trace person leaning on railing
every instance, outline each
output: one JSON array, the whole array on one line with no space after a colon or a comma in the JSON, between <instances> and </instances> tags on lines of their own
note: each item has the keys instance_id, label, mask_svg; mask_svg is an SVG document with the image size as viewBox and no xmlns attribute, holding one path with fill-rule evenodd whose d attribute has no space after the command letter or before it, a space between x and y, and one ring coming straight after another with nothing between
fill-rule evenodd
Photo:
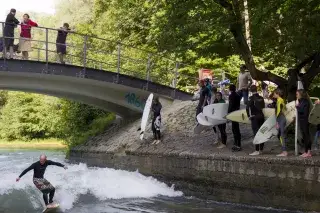
<instances>
[{"instance_id":1,"label":"person leaning on railing","mask_svg":"<svg viewBox=\"0 0 320 213\"><path fill-rule=\"evenodd\" d=\"M67 36L70 31L68 23L64 23L63 25L64 26L57 30L59 31L58 32L56 42L56 47L57 53L59 57L60 62L61 64L65 64L64 58L67 53L66 48L67 48L66 43Z\"/></svg>"},{"instance_id":2,"label":"person leaning on railing","mask_svg":"<svg viewBox=\"0 0 320 213\"><path fill-rule=\"evenodd\" d=\"M6 51L9 51L10 53L10 57L8 58L12 59L13 58L14 48L14 30L20 22L15 18L16 13L16 9L11 9L9 14L7 15L5 23L4 30L5 43Z\"/></svg>"},{"instance_id":3,"label":"person leaning on railing","mask_svg":"<svg viewBox=\"0 0 320 213\"><path fill-rule=\"evenodd\" d=\"M21 23L21 30L19 44L19 49L22 53L22 59L28 60L29 54L28 52L32 51L31 42L31 28L34 27L38 27L38 24L30 19L30 17L28 14L24 14L23 16L23 20Z\"/></svg>"}]
</instances>

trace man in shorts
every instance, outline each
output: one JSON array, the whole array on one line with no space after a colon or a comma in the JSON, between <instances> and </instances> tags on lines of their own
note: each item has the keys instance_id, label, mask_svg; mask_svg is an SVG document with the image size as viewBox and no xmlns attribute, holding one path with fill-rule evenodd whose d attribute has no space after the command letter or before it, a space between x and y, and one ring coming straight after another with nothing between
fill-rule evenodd
<instances>
[{"instance_id":1,"label":"man in shorts","mask_svg":"<svg viewBox=\"0 0 320 213\"><path fill-rule=\"evenodd\" d=\"M53 206L53 199L55 191L55 189L51 184L51 183L44 178L44 174L47 167L47 166L52 165L58 166L66 169L68 168L64 165L60 163L48 160L47 159L46 155L40 155L40 160L34 163L22 172L18 178L17 177L16 181L19 182L21 177L31 170L34 170L33 181L33 182L38 189L43 193L43 197L45 204L47 208L52 208ZM48 193L49 195L49 201L48 198Z\"/></svg>"}]
</instances>

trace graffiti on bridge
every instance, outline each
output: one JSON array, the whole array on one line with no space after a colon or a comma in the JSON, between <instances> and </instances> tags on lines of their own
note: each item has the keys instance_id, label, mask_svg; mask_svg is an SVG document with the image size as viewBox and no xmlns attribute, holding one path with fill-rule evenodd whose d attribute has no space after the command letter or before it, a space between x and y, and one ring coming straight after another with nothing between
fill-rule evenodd
<instances>
[{"instance_id":1,"label":"graffiti on bridge","mask_svg":"<svg viewBox=\"0 0 320 213\"><path fill-rule=\"evenodd\" d=\"M146 100L143 99L138 96L134 93L127 93L125 96L125 98L128 104L132 105L138 108L144 109Z\"/></svg>"}]
</instances>

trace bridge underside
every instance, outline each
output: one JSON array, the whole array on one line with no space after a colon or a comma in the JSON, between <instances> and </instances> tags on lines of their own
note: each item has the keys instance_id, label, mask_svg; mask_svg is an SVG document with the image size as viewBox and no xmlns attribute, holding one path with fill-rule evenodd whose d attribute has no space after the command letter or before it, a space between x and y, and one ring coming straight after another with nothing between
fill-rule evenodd
<instances>
[{"instance_id":1,"label":"bridge underside","mask_svg":"<svg viewBox=\"0 0 320 213\"><path fill-rule=\"evenodd\" d=\"M123 117L130 117L139 116L141 113L141 111L134 109L129 109L129 108L116 103L114 103L109 100L111 98L106 98L108 89L102 88L98 89L97 85L86 85L81 82L84 79L76 79L60 76L49 76L36 74L24 73L19 73L1 72L0 70L0 89L7 90L17 91L30 92L49 95L57 97L64 98L84 103L103 109L107 111L113 112ZM104 97L99 97L100 93L105 93ZM73 80L77 80L78 81L69 82Z\"/></svg>"},{"instance_id":2,"label":"bridge underside","mask_svg":"<svg viewBox=\"0 0 320 213\"><path fill-rule=\"evenodd\" d=\"M172 89L173 88L139 79L131 76L123 75L112 72L88 68L85 70L81 67L69 65L64 65L53 63L48 63L33 61L8 60L4 61L0 61L0 89L18 91L31 92L45 94L77 101L92 105L108 111L113 112L122 117L135 117L140 115L143 111L145 101L151 92L159 96L163 106L169 106L174 99L186 100L190 99L191 95L182 91Z\"/></svg>"}]
</instances>

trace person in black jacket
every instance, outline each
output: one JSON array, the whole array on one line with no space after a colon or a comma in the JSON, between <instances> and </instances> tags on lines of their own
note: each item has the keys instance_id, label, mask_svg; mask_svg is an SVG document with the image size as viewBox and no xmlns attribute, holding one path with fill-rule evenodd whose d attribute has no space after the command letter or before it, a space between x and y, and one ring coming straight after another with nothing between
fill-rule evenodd
<instances>
[{"instance_id":1,"label":"person in black jacket","mask_svg":"<svg viewBox=\"0 0 320 213\"><path fill-rule=\"evenodd\" d=\"M257 86L253 85L252 85L250 89L251 93L252 91L252 95L249 99L246 108L247 115L250 120L251 120L251 124L254 135L256 135L258 131L265 121L263 112L263 108L265 108L265 102L263 97L258 94L257 90ZM264 143L263 143L255 145L255 150L257 150L249 155L254 156L260 155L263 150L264 146Z\"/></svg>"},{"instance_id":2,"label":"person in black jacket","mask_svg":"<svg viewBox=\"0 0 320 213\"><path fill-rule=\"evenodd\" d=\"M55 189L51 184L51 183L44 178L44 176L47 166L52 165L58 166L66 169L68 168L64 165L60 163L48 160L47 159L46 155L40 155L40 160L34 163L22 172L16 180L18 182L19 182L21 177L31 170L35 171L34 172L33 177L33 182L38 189L43 193L43 198L47 208L51 208L53 203L53 198L55 193ZM49 195L49 201L48 198L48 193Z\"/></svg>"},{"instance_id":3,"label":"person in black jacket","mask_svg":"<svg viewBox=\"0 0 320 213\"><path fill-rule=\"evenodd\" d=\"M7 15L5 23L4 31L5 43L6 51L9 51L10 53L10 58L13 58L14 48L13 50L14 44L14 28L16 28L19 23L19 21L15 18L16 12L16 10L15 9L11 9L9 14Z\"/></svg>"},{"instance_id":4,"label":"person in black jacket","mask_svg":"<svg viewBox=\"0 0 320 213\"><path fill-rule=\"evenodd\" d=\"M162 106L160 102L158 97L155 97L153 100L152 109L151 107L153 114L152 125L152 129L154 137L154 141L153 144L159 144L161 141L161 134L160 130L161 124L161 112Z\"/></svg>"},{"instance_id":5,"label":"person in black jacket","mask_svg":"<svg viewBox=\"0 0 320 213\"><path fill-rule=\"evenodd\" d=\"M63 25L64 26L59 29L58 28L58 32L56 40L56 47L57 53L59 57L59 59L61 64L65 64L64 58L67 53L67 50L66 41L69 31L70 33L69 25L68 23L64 23Z\"/></svg>"},{"instance_id":6,"label":"person in black jacket","mask_svg":"<svg viewBox=\"0 0 320 213\"><path fill-rule=\"evenodd\" d=\"M236 86L232 84L232 85L229 86L230 93L229 98L229 102L228 113L239 110L240 108L240 104L241 98L237 92L236 91ZM239 124L238 122L232 122L232 130L234 137L234 145L232 149L234 151L241 151L241 136Z\"/></svg>"},{"instance_id":7,"label":"person in black jacket","mask_svg":"<svg viewBox=\"0 0 320 213\"><path fill-rule=\"evenodd\" d=\"M308 122L310 111L310 103L308 99L308 95L307 95L306 91L301 89L296 92L297 99L296 103L296 107L298 112L298 121L305 147L305 153L300 156L305 158L309 157L312 157L311 152L311 142L309 129L310 127L309 120Z\"/></svg>"}]
</instances>

